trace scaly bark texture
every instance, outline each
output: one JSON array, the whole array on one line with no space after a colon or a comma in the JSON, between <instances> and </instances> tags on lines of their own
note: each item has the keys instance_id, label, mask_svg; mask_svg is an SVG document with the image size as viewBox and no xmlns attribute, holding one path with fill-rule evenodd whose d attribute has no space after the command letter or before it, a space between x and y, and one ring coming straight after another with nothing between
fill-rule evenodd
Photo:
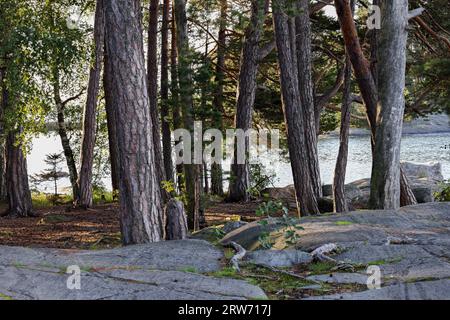
<instances>
[{"instance_id":1,"label":"scaly bark texture","mask_svg":"<svg viewBox=\"0 0 450 320\"><path fill-rule=\"evenodd\" d=\"M6 178L6 173L5 168L6 170L5 161L5 149L6 137L4 119L4 103L7 99L7 94L6 85L4 84L4 80L6 76L6 68L0 66L0 201L7 201Z\"/></svg>"},{"instance_id":2,"label":"scaly bark texture","mask_svg":"<svg viewBox=\"0 0 450 320\"><path fill-rule=\"evenodd\" d=\"M215 93L213 102L214 112L212 121L216 129L223 131L223 121L222 117L224 111L223 106L224 100L223 93L224 95L225 64L226 42L226 31L227 23L226 23L228 7L227 0L220 0L220 11L218 39L217 56L215 80ZM213 163L211 166L211 192L216 195L223 196L224 192L223 187L223 178L222 163Z\"/></svg>"},{"instance_id":3,"label":"scaly bark texture","mask_svg":"<svg viewBox=\"0 0 450 320\"><path fill-rule=\"evenodd\" d=\"M77 199L79 197L78 178L78 174L75 160L74 155L67 132L67 127L66 127L64 111L65 107L65 103L62 101L60 93L60 86L59 71L54 69L53 76L53 94L56 107L57 111L58 133L59 134L69 173L70 183L71 181L73 199Z\"/></svg>"},{"instance_id":4,"label":"scaly bark texture","mask_svg":"<svg viewBox=\"0 0 450 320\"><path fill-rule=\"evenodd\" d=\"M147 70L148 92L150 107L150 113L152 125L152 132L155 155L155 162L157 171L156 171L160 189L164 202L168 197L168 195L162 187L162 181L166 181L166 175L165 175L161 142L160 124L158 106L158 84L157 86L158 74L157 45L159 6L159 0L150 0L149 16L147 58Z\"/></svg>"},{"instance_id":5,"label":"scaly bark texture","mask_svg":"<svg viewBox=\"0 0 450 320\"><path fill-rule=\"evenodd\" d=\"M192 72L191 65L191 56L187 34L186 0L175 0L174 5L176 28L178 67L179 94L182 111L182 115L184 128L191 132L193 141L194 139L193 133L194 127L193 88ZM187 198L187 211L189 228L193 230L197 230L204 225L204 217L200 209L201 185L201 177L200 175L201 165L192 163L193 164L184 164L185 189ZM193 159L193 152L191 152L191 159Z\"/></svg>"},{"instance_id":6,"label":"scaly bark texture","mask_svg":"<svg viewBox=\"0 0 450 320\"><path fill-rule=\"evenodd\" d=\"M313 88L312 71L312 56L311 41L312 37L309 13L309 0L299 0L297 3L298 14L295 18L296 36L296 46L298 70L298 75L299 91L301 102L301 109L304 117L305 129L306 149L311 181L316 197L322 197L322 189L319 164L317 142L317 133Z\"/></svg>"},{"instance_id":7,"label":"scaly bark texture","mask_svg":"<svg viewBox=\"0 0 450 320\"><path fill-rule=\"evenodd\" d=\"M272 1L273 18L280 71L280 80L281 86L283 107L287 131L289 153L293 175L297 201L297 207L301 216L305 216L319 213L317 202L314 192L309 173L308 160L306 152L301 151L306 150L305 127L305 119L299 107L301 104L299 89L296 60L295 35L295 21L287 16L288 8L285 0Z\"/></svg>"},{"instance_id":8,"label":"scaly bark texture","mask_svg":"<svg viewBox=\"0 0 450 320\"><path fill-rule=\"evenodd\" d=\"M172 4L172 11L171 34L171 53L170 57L171 63L170 69L171 77L171 82L170 86L171 94L171 102L173 113L173 125L175 130L182 127L181 113L179 100L178 79L178 67L177 44L176 26L175 17L175 11ZM184 187L183 170L183 165L179 163L176 167L176 182L180 193Z\"/></svg>"},{"instance_id":9,"label":"scaly bark texture","mask_svg":"<svg viewBox=\"0 0 450 320\"><path fill-rule=\"evenodd\" d=\"M115 109L117 128L120 180L119 186L120 214L122 238L124 245L159 241L164 239L163 211L161 204L161 196L157 178L150 112L148 96L141 24L140 18L141 2L136 0L111 0L105 2L106 48L111 74L112 104Z\"/></svg>"},{"instance_id":10,"label":"scaly bark texture","mask_svg":"<svg viewBox=\"0 0 450 320\"><path fill-rule=\"evenodd\" d=\"M170 199L165 208L165 213L166 221L165 225L166 235L166 240L182 240L188 238L188 228L186 216L183 203L180 200Z\"/></svg>"},{"instance_id":11,"label":"scaly bark texture","mask_svg":"<svg viewBox=\"0 0 450 320\"><path fill-rule=\"evenodd\" d=\"M6 149L6 178L9 207L9 211L8 215L13 217L18 216L22 217L33 216L32 211L32 204L31 193L29 188L27 168L27 163L21 144L17 145L16 135L16 131L10 131L7 136Z\"/></svg>"},{"instance_id":12,"label":"scaly bark texture","mask_svg":"<svg viewBox=\"0 0 450 320\"><path fill-rule=\"evenodd\" d=\"M106 112L108 133L109 151L110 156L111 176L111 180L113 192L113 196L115 197L119 190L119 152L117 138L117 123L115 109L113 102L112 91L113 87L112 82L112 75L111 68L108 57L105 50L104 55L104 61L103 84L105 96L105 108Z\"/></svg>"},{"instance_id":13,"label":"scaly bark texture","mask_svg":"<svg viewBox=\"0 0 450 320\"><path fill-rule=\"evenodd\" d=\"M9 206L9 209L6 215L13 217L23 217L32 216L32 203L31 194L28 181L27 164L26 159L22 149L22 145L16 140L16 134L20 133L20 129L9 128L8 132L6 134L5 161L6 175L5 173L7 197ZM0 108L2 114L8 111L10 112L14 112L14 110L6 110L14 107L10 105L10 101L8 91L3 81L3 79L6 75L6 71L4 68L1 75L2 79L2 96Z\"/></svg>"},{"instance_id":14,"label":"scaly bark texture","mask_svg":"<svg viewBox=\"0 0 450 320\"><path fill-rule=\"evenodd\" d=\"M334 173L333 184L333 200L334 212L346 212L350 210L345 196L345 180L347 164L350 122L352 98L351 95L352 92L351 87L351 80L352 72L351 63L347 55L345 70L345 77L343 91L343 95L341 111L340 140L339 149Z\"/></svg>"},{"instance_id":15,"label":"scaly bark texture","mask_svg":"<svg viewBox=\"0 0 450 320\"><path fill-rule=\"evenodd\" d=\"M352 68L350 58L348 54L346 54L346 58L344 72L344 83L342 95L341 117L340 132L340 142L338 154L336 162L333 180L333 185L332 189L333 193L333 202L334 212L346 212L350 210L345 196L345 180L348 155L348 151L349 133L351 116L352 96ZM351 1L351 8L354 16L355 5L355 1Z\"/></svg>"},{"instance_id":16,"label":"scaly bark texture","mask_svg":"<svg viewBox=\"0 0 450 320\"><path fill-rule=\"evenodd\" d=\"M246 131L252 128L252 114L256 91L256 80L259 56L259 45L265 14L265 1L261 0L252 0L251 5L251 17L250 24L247 28L241 55L241 61L238 84L237 99L235 122L235 128ZM229 191L227 200L232 202L249 201L250 197L249 191L249 165L248 160L249 142L246 138L245 147L246 160L244 164L237 164L237 145L235 142L233 163L231 165L231 171Z\"/></svg>"},{"instance_id":17,"label":"scaly bark texture","mask_svg":"<svg viewBox=\"0 0 450 320\"><path fill-rule=\"evenodd\" d=\"M367 60L364 55L361 47L355 23L352 17L352 12L350 0L335 0L335 5L341 28L346 46L346 49L350 57L355 75L366 109L367 118L372 135L371 136L372 154L375 149L375 138L377 129L378 91L377 85L378 81L378 73L377 66L379 63L378 59L374 59L372 54L372 64ZM407 197L402 199L402 203L413 204L417 202L410 187L407 183L407 179L404 175L400 182L402 189L406 191L401 193ZM378 31L374 41L372 38L372 46L377 47L377 43ZM378 51L374 47L371 53ZM401 171L401 175L405 174Z\"/></svg>"},{"instance_id":18,"label":"scaly bark texture","mask_svg":"<svg viewBox=\"0 0 450 320\"><path fill-rule=\"evenodd\" d=\"M170 4L170 0L164 0L163 4L161 34L161 86L160 90L161 100L161 125L163 149L163 160L166 180L174 182L174 171L172 159L172 153L171 134L169 117L170 117L169 89L168 74L168 42L169 24Z\"/></svg>"},{"instance_id":19,"label":"scaly bark texture","mask_svg":"<svg viewBox=\"0 0 450 320\"><path fill-rule=\"evenodd\" d=\"M381 28L379 32L378 63L378 70L380 109L377 121L377 125L371 183L370 207L384 209L397 209L400 205L400 148L405 102L404 94L405 86L407 33L408 19L408 0L398 0L396 1L382 1L381 6Z\"/></svg>"},{"instance_id":20,"label":"scaly bark texture","mask_svg":"<svg viewBox=\"0 0 450 320\"><path fill-rule=\"evenodd\" d=\"M104 23L103 0L97 0L94 27L94 35L95 51L94 62L90 70L86 105L84 110L83 129L83 133L80 160L81 165L77 184L79 190L78 199L76 199L76 205L87 208L92 206L93 196L92 178L93 172L94 151L96 136L96 115L101 71L103 63L104 35Z\"/></svg>"},{"instance_id":21,"label":"scaly bark texture","mask_svg":"<svg viewBox=\"0 0 450 320\"><path fill-rule=\"evenodd\" d=\"M353 17L350 0L335 0L335 5L347 51L351 61L356 79L366 108L366 112L369 124L372 134L372 144L374 143L376 128L377 105L378 97L376 84L371 74L370 64L364 56L360 43L355 23Z\"/></svg>"}]
</instances>

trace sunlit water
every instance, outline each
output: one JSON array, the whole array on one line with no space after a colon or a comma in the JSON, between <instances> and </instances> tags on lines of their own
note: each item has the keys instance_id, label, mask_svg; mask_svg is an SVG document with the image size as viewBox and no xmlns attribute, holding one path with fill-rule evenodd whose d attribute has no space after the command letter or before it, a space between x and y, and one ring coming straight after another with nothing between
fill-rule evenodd
<instances>
[{"instance_id":1,"label":"sunlit water","mask_svg":"<svg viewBox=\"0 0 450 320\"><path fill-rule=\"evenodd\" d=\"M437 161L441 163L444 177L450 179L450 132L448 133L424 134L407 135L402 138L401 159L406 161L423 162ZM369 136L351 136L349 144L349 154L346 181L350 182L358 179L370 177L371 167L371 156ZM49 136L41 136L33 140L33 147L28 157L29 174L34 174L42 171L45 167L44 159L46 154L62 152L62 148L59 138L54 135ZM335 136L324 136L319 139L319 154L322 183L327 184L332 183L334 168L339 146L339 139ZM276 175L275 186L285 186L293 183L290 165L286 158L276 153L272 153L264 156L264 163L268 170L273 171ZM39 188L47 192L51 192L53 187L49 184L44 184ZM70 184L68 179L64 179L59 182L61 187L68 187ZM103 181L108 188L110 188L109 177L105 177ZM224 167L227 171L229 167L229 162L225 162ZM63 170L68 171L64 164Z\"/></svg>"}]
</instances>

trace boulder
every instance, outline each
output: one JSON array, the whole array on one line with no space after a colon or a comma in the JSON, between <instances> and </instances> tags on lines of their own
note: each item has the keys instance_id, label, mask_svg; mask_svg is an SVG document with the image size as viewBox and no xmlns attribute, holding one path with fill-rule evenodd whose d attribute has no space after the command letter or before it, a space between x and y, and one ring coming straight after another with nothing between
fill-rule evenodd
<instances>
[{"instance_id":1,"label":"boulder","mask_svg":"<svg viewBox=\"0 0 450 320\"><path fill-rule=\"evenodd\" d=\"M243 221L232 221L225 223L225 224L222 229L223 233L227 234L234 230L235 230L247 224L247 222Z\"/></svg>"},{"instance_id":2,"label":"boulder","mask_svg":"<svg viewBox=\"0 0 450 320\"><path fill-rule=\"evenodd\" d=\"M256 250L258 251L249 252L245 257L246 260L255 264L268 266L271 267L291 267L296 265L303 264L311 263L313 259L311 254L298 250Z\"/></svg>"},{"instance_id":3,"label":"boulder","mask_svg":"<svg viewBox=\"0 0 450 320\"><path fill-rule=\"evenodd\" d=\"M434 200L434 196L433 192L432 187L428 186L413 186L412 190L415 196L418 203L422 203L433 202Z\"/></svg>"},{"instance_id":4,"label":"boulder","mask_svg":"<svg viewBox=\"0 0 450 320\"><path fill-rule=\"evenodd\" d=\"M442 168L441 163L437 162L419 163L412 162L408 162L404 161L405 162L401 162L401 166L408 178L414 178L425 179L431 182L440 182L444 180L442 173Z\"/></svg>"},{"instance_id":5,"label":"boulder","mask_svg":"<svg viewBox=\"0 0 450 320\"><path fill-rule=\"evenodd\" d=\"M280 219L274 218L270 218L266 220L267 224L263 225L260 221L255 221L247 224L225 235L219 242L223 245L229 245L231 241L235 242L239 244L248 250L257 250L260 246L260 238L263 233L268 232L272 236L276 236L282 233L284 226Z\"/></svg>"}]
</instances>

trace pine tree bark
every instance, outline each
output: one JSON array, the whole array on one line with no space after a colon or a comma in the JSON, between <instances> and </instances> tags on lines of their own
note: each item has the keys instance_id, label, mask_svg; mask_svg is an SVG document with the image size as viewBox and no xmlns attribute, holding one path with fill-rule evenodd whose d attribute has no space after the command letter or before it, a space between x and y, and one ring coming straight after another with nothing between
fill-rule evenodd
<instances>
[{"instance_id":1,"label":"pine tree bark","mask_svg":"<svg viewBox=\"0 0 450 320\"><path fill-rule=\"evenodd\" d=\"M162 187L162 181L166 181L166 177L164 167L161 140L161 130L158 107L158 87L157 83L158 77L158 71L157 48L158 43L157 38L158 32L159 0L151 0L149 10L148 40L147 55L147 71L148 93L150 105L150 113L152 125L152 132L155 155L155 161L157 172L157 177L161 191L161 194L164 202L167 200L168 196L167 192Z\"/></svg>"},{"instance_id":2,"label":"pine tree bark","mask_svg":"<svg viewBox=\"0 0 450 320\"><path fill-rule=\"evenodd\" d=\"M60 90L60 86L59 71L54 69L53 76L53 91L54 99L57 111L58 133L59 134L69 173L69 178L71 183L73 199L78 199L79 195L78 180L78 174L74 157L74 155L67 132L64 113L65 105L61 99Z\"/></svg>"},{"instance_id":3,"label":"pine tree bark","mask_svg":"<svg viewBox=\"0 0 450 320\"><path fill-rule=\"evenodd\" d=\"M20 127L18 131L10 127L7 133L6 131L5 162L5 173L6 190L9 207L7 215L13 217L24 217L33 216L31 193L29 188L27 166L26 159L22 149L22 145L17 142L16 134L20 133ZM2 115L9 109L14 107L9 104L9 95L3 80L6 70L2 69L2 96L0 109ZM15 111L10 109L9 112L13 113Z\"/></svg>"},{"instance_id":4,"label":"pine tree bark","mask_svg":"<svg viewBox=\"0 0 450 320\"><path fill-rule=\"evenodd\" d=\"M188 228L186 216L184 209L184 206L182 202L171 198L167 204L165 210L166 224L165 228L166 234L166 240L180 240L187 239L188 235Z\"/></svg>"},{"instance_id":5,"label":"pine tree bark","mask_svg":"<svg viewBox=\"0 0 450 320\"><path fill-rule=\"evenodd\" d=\"M298 13L295 19L296 31L296 46L297 54L298 74L299 90L301 102L301 109L304 117L305 129L306 149L311 180L316 198L322 197L322 187L320 175L317 141L314 96L313 90L312 69L312 54L311 43L312 35L308 0L298 0L297 5Z\"/></svg>"},{"instance_id":6,"label":"pine tree bark","mask_svg":"<svg viewBox=\"0 0 450 320\"><path fill-rule=\"evenodd\" d=\"M0 201L3 202L7 200L6 175L5 157L6 147L6 137L5 126L4 121L5 121L4 117L5 109L4 111L5 106L4 104L7 100L7 93L6 86L4 82L6 75L6 68L0 66Z\"/></svg>"},{"instance_id":7,"label":"pine tree bark","mask_svg":"<svg viewBox=\"0 0 450 320\"><path fill-rule=\"evenodd\" d=\"M247 28L241 55L241 61L238 84L235 124L235 129L242 129L244 132L252 128L252 114L256 91L256 80L259 56L259 45L265 14L265 1L259 0L251 0L251 17L250 24ZM249 165L248 160L249 142L246 137L245 146L245 163L241 164L237 164L237 143L235 143L233 161L231 165L231 172L229 190L227 200L231 202L246 202L250 200L249 187Z\"/></svg>"},{"instance_id":8,"label":"pine tree bark","mask_svg":"<svg viewBox=\"0 0 450 320\"><path fill-rule=\"evenodd\" d=\"M376 85L370 69L370 64L365 57L362 50L359 39L351 8L350 0L335 0L335 5L347 51L350 57L352 64L356 80L360 89L363 100L366 108L366 112L370 129L372 134L372 144L374 144L376 128L376 119L377 111L378 93Z\"/></svg>"},{"instance_id":9,"label":"pine tree bark","mask_svg":"<svg viewBox=\"0 0 450 320\"><path fill-rule=\"evenodd\" d=\"M194 126L193 88L191 62L187 31L186 4L186 0L175 0L174 5L176 28L177 49L178 63L178 74L180 101L182 109L182 115L184 128L191 132L193 142L194 138L193 134ZM187 205L188 225L190 229L197 230L204 224L204 218L201 213L200 208L201 186L201 179L200 175L201 165L192 163L183 165L184 171L185 185L187 200ZM191 158L192 160L193 153L191 153Z\"/></svg>"},{"instance_id":10,"label":"pine tree bark","mask_svg":"<svg viewBox=\"0 0 450 320\"><path fill-rule=\"evenodd\" d=\"M171 34L171 57L170 55L171 63L171 100L173 111L173 125L175 130L182 127L181 113L180 106L179 96L178 79L178 66L177 43L177 35L176 28L174 4L172 4L172 11ZM184 188L183 165L179 163L176 167L176 180L179 192L181 193Z\"/></svg>"},{"instance_id":11,"label":"pine tree bark","mask_svg":"<svg viewBox=\"0 0 450 320\"><path fill-rule=\"evenodd\" d=\"M222 117L224 112L223 102L224 104L224 83L225 75L224 71L226 67L225 63L226 45L226 29L227 25L226 21L227 17L228 5L227 0L220 0L220 10L217 55L215 82L216 88L213 102L214 112L212 121L216 129L223 131L223 121ZM213 195L223 196L224 192L223 187L223 171L221 163L211 163L211 191Z\"/></svg>"},{"instance_id":12,"label":"pine tree bark","mask_svg":"<svg viewBox=\"0 0 450 320\"><path fill-rule=\"evenodd\" d=\"M379 82L376 74L378 74L377 67L379 63L378 59L372 59L372 63L367 60L364 55L360 44L356 27L352 15L350 0L335 0L335 5L342 32L346 46L346 49L350 57L355 75L366 109L367 117L371 134L372 154L375 149L375 140L377 128L378 92L377 83ZM407 183L407 179L404 175L403 171L401 170L402 177L400 183L403 190L402 194L406 196L401 202L411 204L417 203L410 187ZM372 48L372 58L374 52L379 51ZM374 45L374 41L372 38L372 45Z\"/></svg>"},{"instance_id":13,"label":"pine tree bark","mask_svg":"<svg viewBox=\"0 0 450 320\"><path fill-rule=\"evenodd\" d=\"M163 149L163 160L166 180L174 182L174 171L172 159L172 152L171 133L169 117L170 117L169 89L168 70L168 44L169 24L170 0L163 0L162 22L161 31L161 86L160 90L161 100L161 125Z\"/></svg>"},{"instance_id":14,"label":"pine tree bark","mask_svg":"<svg viewBox=\"0 0 450 320\"><path fill-rule=\"evenodd\" d=\"M333 184L333 196L334 212L346 212L350 210L345 196L345 180L347 164L350 122L352 98L351 95L352 94L351 83L352 72L351 63L349 58L347 55L345 69L345 77L343 91L343 95L341 111L340 140L340 144L334 173Z\"/></svg>"},{"instance_id":15,"label":"pine tree bark","mask_svg":"<svg viewBox=\"0 0 450 320\"><path fill-rule=\"evenodd\" d=\"M96 136L96 118L97 106L100 83L100 76L103 63L104 37L104 23L103 0L97 0L94 27L94 35L95 51L94 62L90 70L86 105L84 110L83 129L83 133L80 158L80 171L77 184L79 189L78 199L76 199L76 205L86 208L91 207L93 202L93 189L92 182L94 155L94 151Z\"/></svg>"},{"instance_id":16,"label":"pine tree bark","mask_svg":"<svg viewBox=\"0 0 450 320\"><path fill-rule=\"evenodd\" d=\"M32 204L31 193L29 188L27 168L27 162L22 149L22 145L17 145L16 134L18 132L10 131L7 136L6 149L6 178L9 207L9 211L8 215L14 217L22 217L33 216L32 209Z\"/></svg>"},{"instance_id":17,"label":"pine tree bark","mask_svg":"<svg viewBox=\"0 0 450 320\"><path fill-rule=\"evenodd\" d=\"M340 142L338 154L336 162L333 180L333 202L334 212L346 212L350 210L345 196L345 182L348 154L349 132L350 126L352 99L352 67L349 55L346 53L346 58L344 72L344 83L342 95L341 117L340 132ZM352 15L354 15L355 7L355 1L351 0L351 5Z\"/></svg>"},{"instance_id":18,"label":"pine tree bark","mask_svg":"<svg viewBox=\"0 0 450 320\"><path fill-rule=\"evenodd\" d=\"M106 49L111 72L112 86L112 104L115 109L117 128L120 179L119 188L120 212L122 239L124 245L159 241L164 239L163 211L161 204L161 196L157 178L148 93L143 45L140 6L140 1L132 0L109 0L105 4L106 38Z\"/></svg>"},{"instance_id":19,"label":"pine tree bark","mask_svg":"<svg viewBox=\"0 0 450 320\"><path fill-rule=\"evenodd\" d=\"M311 182L307 154L298 150L306 150L305 127L305 119L301 111L298 107L301 103L297 71L298 72L296 57L297 57L295 35L295 23L293 18L289 18L288 13L288 7L285 0L272 1L273 17L280 72L280 78L283 108L287 130L288 146L296 193L298 211L300 216L305 216L319 213L317 202Z\"/></svg>"},{"instance_id":20,"label":"pine tree bark","mask_svg":"<svg viewBox=\"0 0 450 320\"><path fill-rule=\"evenodd\" d=\"M398 209L400 205L400 150L405 100L404 95L406 67L406 55L408 16L408 0L399 0L395 1L384 1L380 4L382 20L379 35L378 60L378 70L380 109L377 121L377 125L371 183L371 189L370 204L372 208L385 209Z\"/></svg>"},{"instance_id":21,"label":"pine tree bark","mask_svg":"<svg viewBox=\"0 0 450 320\"><path fill-rule=\"evenodd\" d=\"M115 110L113 103L112 90L113 90L112 77L111 66L105 49L104 52L104 62L103 83L105 98L105 107L107 120L108 136L111 172L111 181L113 193L114 198L118 194L119 190L119 153L117 137L117 122Z\"/></svg>"}]
</instances>

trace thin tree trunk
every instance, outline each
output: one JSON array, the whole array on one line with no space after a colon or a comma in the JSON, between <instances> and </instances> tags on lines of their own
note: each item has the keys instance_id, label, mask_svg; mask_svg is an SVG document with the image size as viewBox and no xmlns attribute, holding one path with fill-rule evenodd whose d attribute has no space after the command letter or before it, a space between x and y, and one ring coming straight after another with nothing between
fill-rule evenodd
<instances>
[{"instance_id":1,"label":"thin tree trunk","mask_svg":"<svg viewBox=\"0 0 450 320\"><path fill-rule=\"evenodd\" d=\"M108 133L109 151L110 157L111 175L111 179L113 194L114 199L117 195L119 190L119 153L117 137L117 125L116 112L113 103L112 91L113 89L111 68L106 50L105 49L104 56L104 64L103 83L105 98L105 106L106 112Z\"/></svg>"},{"instance_id":2,"label":"thin tree trunk","mask_svg":"<svg viewBox=\"0 0 450 320\"><path fill-rule=\"evenodd\" d=\"M341 111L340 140L340 144L334 173L333 184L333 190L334 212L346 212L350 210L345 196L345 180L347 164L350 122L352 98L351 82L352 72L351 63L348 56L346 57L345 76L343 91L343 95Z\"/></svg>"},{"instance_id":3,"label":"thin tree trunk","mask_svg":"<svg viewBox=\"0 0 450 320\"><path fill-rule=\"evenodd\" d=\"M149 102L148 96L142 34L140 7L140 1L126 1L113 0L105 2L106 39L106 46L112 81L112 104L115 108L119 153L120 187L120 211L122 239L124 245L159 241L164 239L163 213L161 203L161 196L157 178Z\"/></svg>"},{"instance_id":4,"label":"thin tree trunk","mask_svg":"<svg viewBox=\"0 0 450 320\"><path fill-rule=\"evenodd\" d=\"M0 66L0 201L7 201L6 178L5 154L6 150L5 148L6 138L5 126L4 121L5 121L4 116L5 111L4 109L7 98L7 92L6 87L4 81L6 74L6 68Z\"/></svg>"},{"instance_id":5,"label":"thin tree trunk","mask_svg":"<svg viewBox=\"0 0 450 320\"><path fill-rule=\"evenodd\" d=\"M182 128L181 112L180 107L179 95L178 82L178 66L177 43L176 25L175 18L175 11L172 3L172 12L171 35L171 57L170 55L171 63L171 101L173 109L173 120L174 130ZM176 180L179 192L181 193L184 188L183 165L179 163L176 167Z\"/></svg>"},{"instance_id":6,"label":"thin tree trunk","mask_svg":"<svg viewBox=\"0 0 450 320\"><path fill-rule=\"evenodd\" d=\"M346 58L344 72L344 83L342 99L341 113L340 136L340 144L334 172L333 185L333 202L334 212L346 212L350 210L345 196L345 180L347 164L348 154L349 133L351 116L352 96L351 98L352 90L352 68L349 55L346 52ZM355 1L351 0L351 5L352 13L354 16L355 6Z\"/></svg>"},{"instance_id":7,"label":"thin tree trunk","mask_svg":"<svg viewBox=\"0 0 450 320\"><path fill-rule=\"evenodd\" d=\"M166 181L161 143L161 136L159 115L158 106L158 84L157 86L158 74L157 47L158 24L159 8L159 0L150 0L148 33L147 68L148 93L150 105L150 113L152 125L152 132L155 155L156 172L162 197L165 202L169 196L162 186L162 181Z\"/></svg>"},{"instance_id":8,"label":"thin tree trunk","mask_svg":"<svg viewBox=\"0 0 450 320\"><path fill-rule=\"evenodd\" d=\"M418 202L411 188L407 177L404 171L400 165L400 206L404 206L413 205L417 204Z\"/></svg>"},{"instance_id":9,"label":"thin tree trunk","mask_svg":"<svg viewBox=\"0 0 450 320\"><path fill-rule=\"evenodd\" d=\"M70 141L68 136L67 131L64 112L65 106L63 102L60 95L60 86L59 71L55 69L54 74L53 93L57 111L58 131L60 138L67 165L69 172L69 176L72 187L73 198L75 201L79 196L79 190L77 182L78 180L78 175L73 151L70 145Z\"/></svg>"},{"instance_id":10,"label":"thin tree trunk","mask_svg":"<svg viewBox=\"0 0 450 320\"><path fill-rule=\"evenodd\" d=\"M305 129L306 148L310 173L311 182L313 186L314 192L317 198L322 196L322 189L319 164L317 142L317 134L313 87L312 72L312 55L311 42L312 36L309 9L309 0L299 0L297 3L298 14L295 19L296 31L296 43L298 70L298 74L299 90L301 102L301 109L304 117ZM320 114L316 116L320 118Z\"/></svg>"},{"instance_id":11,"label":"thin tree trunk","mask_svg":"<svg viewBox=\"0 0 450 320\"><path fill-rule=\"evenodd\" d=\"M348 53L353 66L354 73L365 105L369 125L372 135L372 145L374 143L376 128L376 119L378 95L376 84L372 75L370 67L370 64L364 56L359 39L351 8L350 0L335 0L335 5L346 47Z\"/></svg>"},{"instance_id":12,"label":"thin tree trunk","mask_svg":"<svg viewBox=\"0 0 450 320\"><path fill-rule=\"evenodd\" d=\"M173 165L172 158L172 153L171 134L169 117L170 117L169 91L168 72L168 42L169 24L170 0L163 0L162 22L161 33L161 86L160 90L161 100L161 124L163 148L163 157L166 180L170 181L174 181Z\"/></svg>"},{"instance_id":13,"label":"thin tree trunk","mask_svg":"<svg viewBox=\"0 0 450 320\"><path fill-rule=\"evenodd\" d=\"M180 99L181 104L183 121L184 128L190 131L193 139L194 123L193 91L192 74L190 54L187 32L186 0L175 0L174 3L176 27L178 64L178 75ZM204 222L204 217L201 216L200 205L201 188L200 165L192 163L193 164L184 164L185 185L187 198L187 211L189 228L197 231Z\"/></svg>"},{"instance_id":14,"label":"thin tree trunk","mask_svg":"<svg viewBox=\"0 0 450 320\"><path fill-rule=\"evenodd\" d=\"M309 174L308 161L306 153L299 150L306 150L306 141L304 133L305 128L304 117L301 111L298 107L301 103L298 80L296 59L295 36L295 21L287 16L288 9L285 0L272 1L272 6L279 65L283 107L287 130L288 146L296 193L298 211L301 216L319 213L317 202Z\"/></svg>"},{"instance_id":15,"label":"thin tree trunk","mask_svg":"<svg viewBox=\"0 0 450 320\"><path fill-rule=\"evenodd\" d=\"M215 92L213 102L214 112L212 121L216 129L223 131L223 120L222 118L224 110L223 104L224 100L223 93L224 95L224 83L225 75L224 71L226 67L225 65L226 43L226 29L227 25L226 21L227 17L228 5L227 0L220 0L220 10L217 55L215 82ZM221 163L211 163L211 190L212 194L222 196L224 195L223 186L223 172Z\"/></svg>"},{"instance_id":16,"label":"thin tree trunk","mask_svg":"<svg viewBox=\"0 0 450 320\"><path fill-rule=\"evenodd\" d=\"M379 35L378 60L380 111L378 116L372 172L370 204L372 208L387 209L397 209L400 205L400 150L405 100L404 96L406 65L406 55L408 16L408 0L399 0L395 1L383 1L380 6L382 18L381 29Z\"/></svg>"},{"instance_id":17,"label":"thin tree trunk","mask_svg":"<svg viewBox=\"0 0 450 320\"><path fill-rule=\"evenodd\" d=\"M256 81L259 53L259 45L265 14L265 1L259 0L251 0L251 20L246 32L242 51L238 85L235 124L235 129L242 129L244 132L252 128L252 114L256 91ZM235 142L233 161L231 165L231 171L229 191L227 200L233 202L250 201L249 186L249 166L248 159L249 143L248 138L245 138L245 162L242 164L237 163L238 146Z\"/></svg>"},{"instance_id":18,"label":"thin tree trunk","mask_svg":"<svg viewBox=\"0 0 450 320\"><path fill-rule=\"evenodd\" d=\"M96 9L94 29L94 36L95 50L94 63L90 71L86 105L85 106L83 124L83 133L80 160L81 166L78 181L79 194L76 200L76 205L87 208L92 206L93 198L93 192L92 179L93 171L94 151L96 136L96 113L100 83L100 77L103 61L104 37L104 23L103 0L97 0Z\"/></svg>"}]
</instances>

